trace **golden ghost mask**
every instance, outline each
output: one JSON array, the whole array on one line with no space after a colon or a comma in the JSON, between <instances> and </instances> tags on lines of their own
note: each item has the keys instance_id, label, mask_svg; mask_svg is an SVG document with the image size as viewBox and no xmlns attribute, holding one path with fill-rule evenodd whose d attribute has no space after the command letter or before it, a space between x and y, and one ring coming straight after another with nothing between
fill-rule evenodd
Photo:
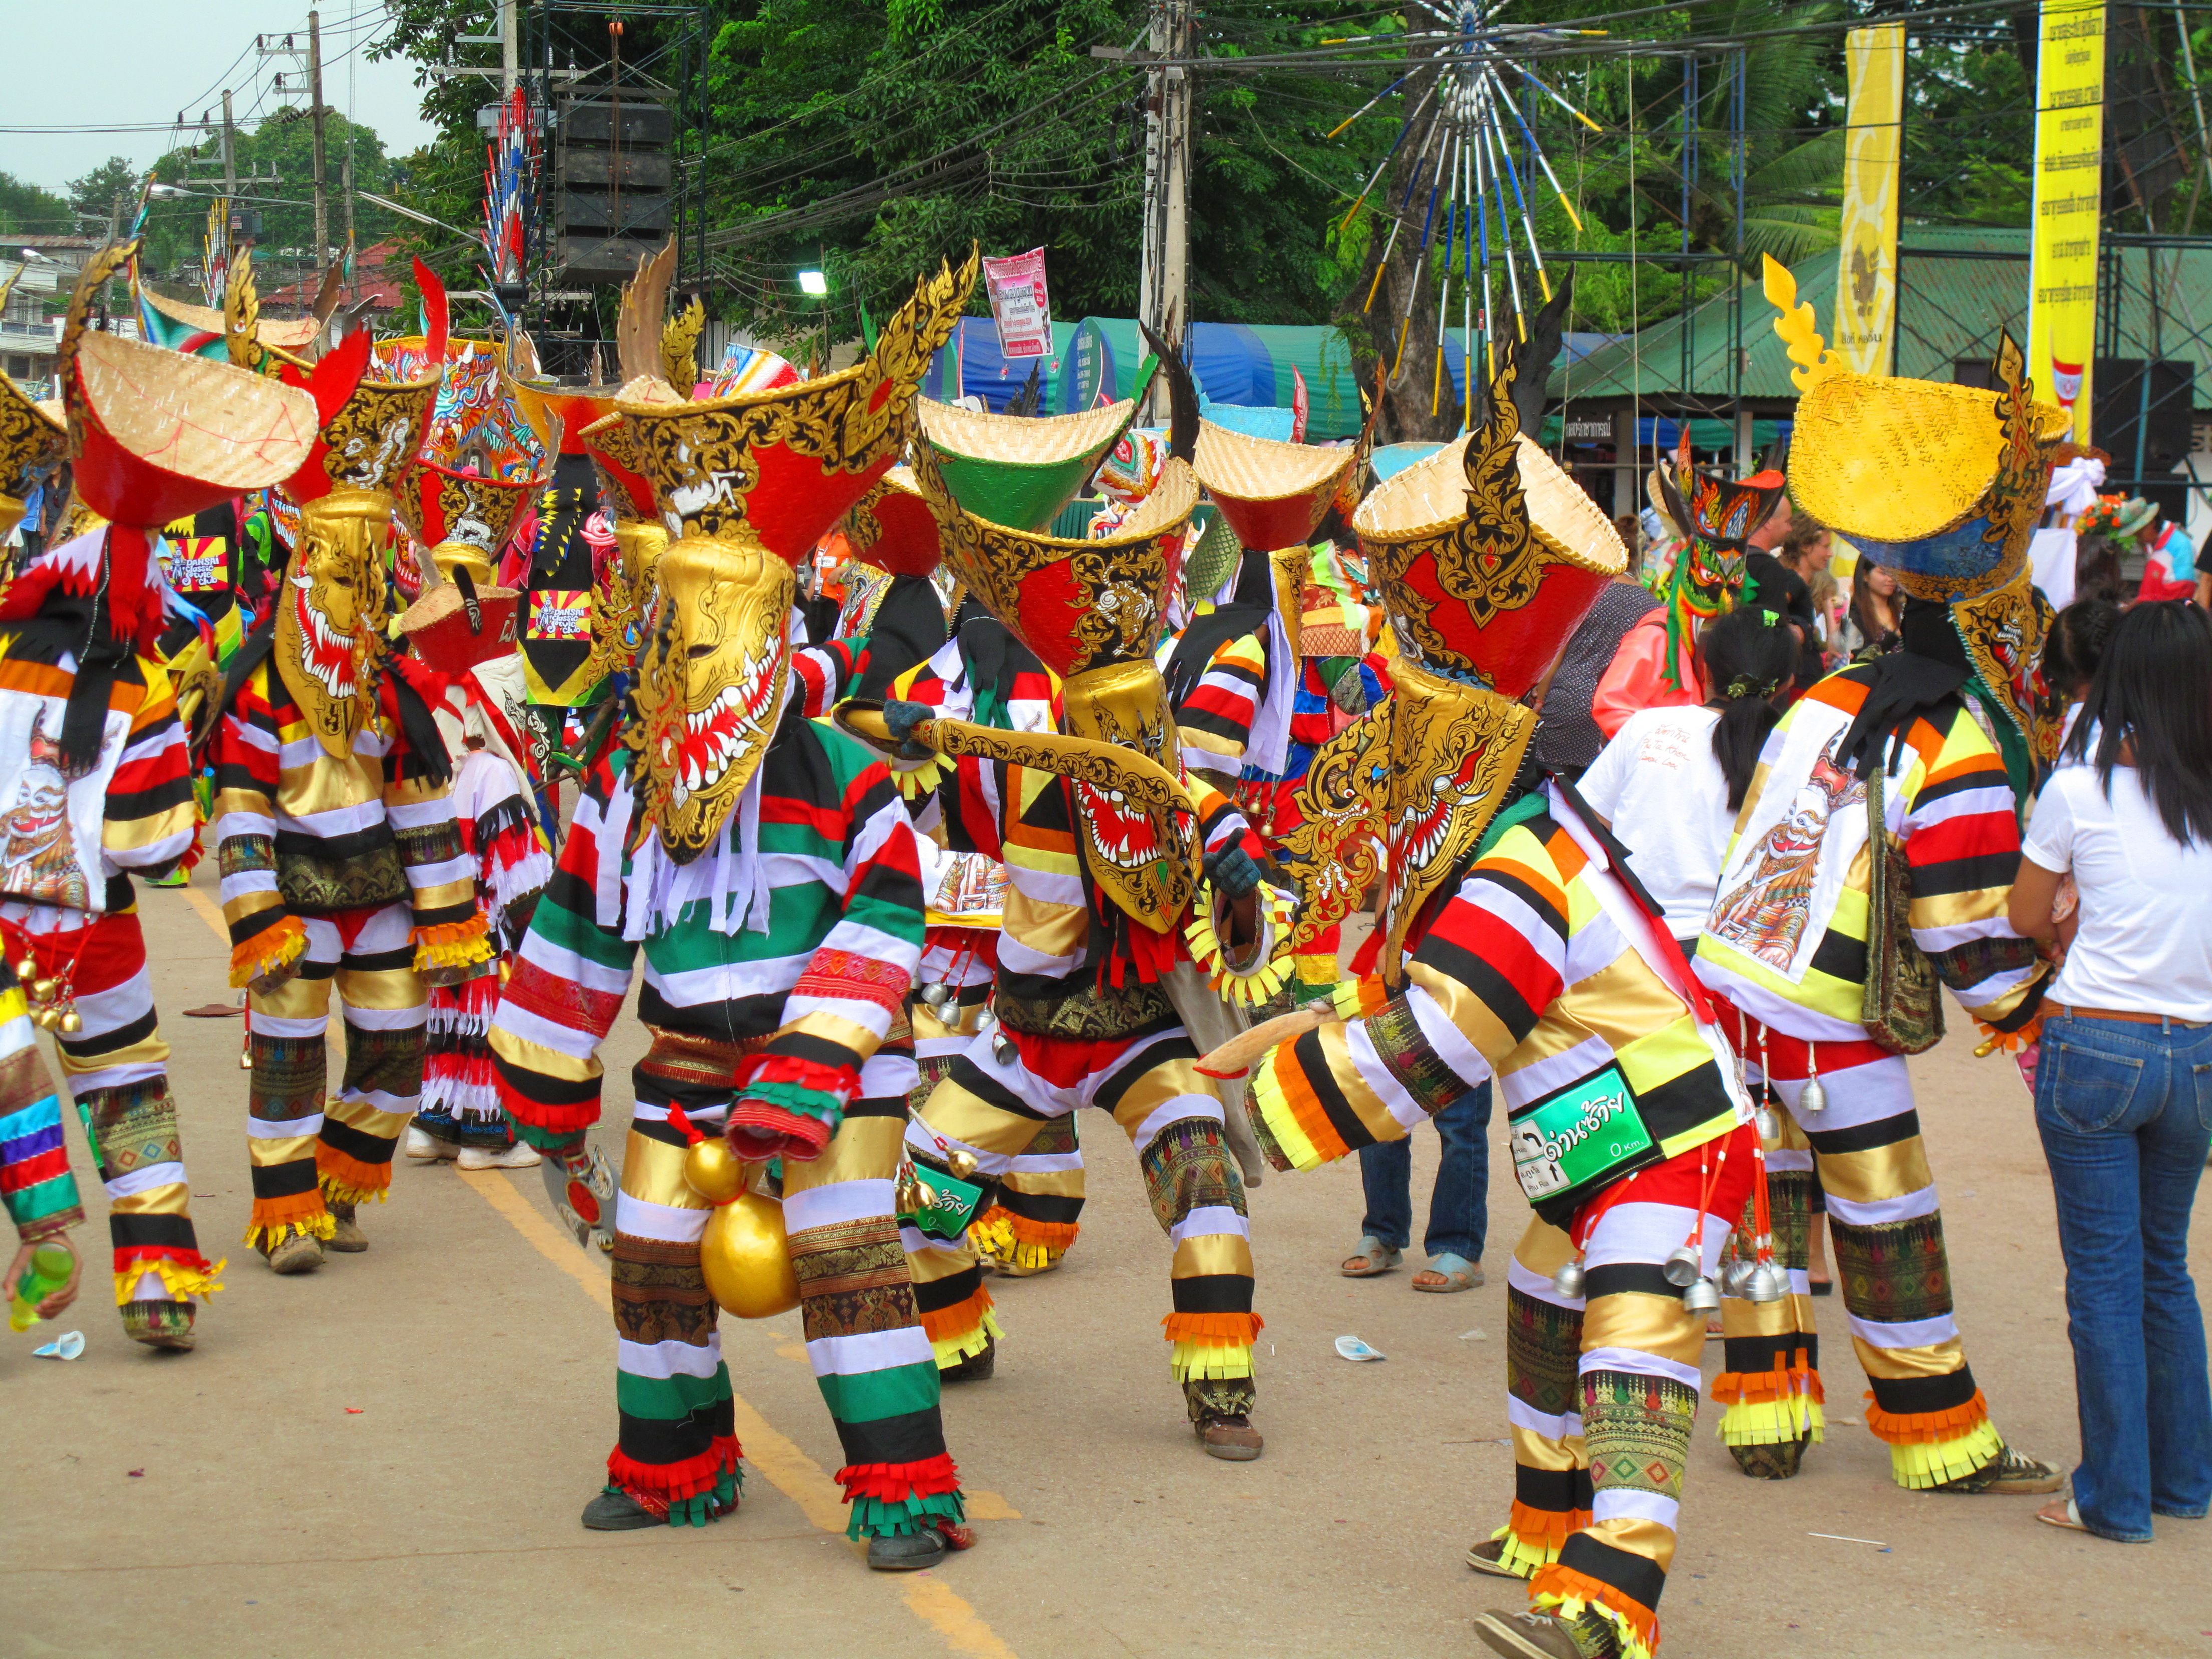
<instances>
[{"instance_id":1,"label":"golden ghost mask","mask_svg":"<svg viewBox=\"0 0 2212 1659\"><path fill-rule=\"evenodd\" d=\"M341 488L302 504L301 544L286 570L276 610L273 655L278 677L325 751L336 759L350 756L356 736L369 715L364 671L383 618L385 592L380 554L391 511L391 497L383 491Z\"/></svg>"},{"instance_id":2,"label":"golden ghost mask","mask_svg":"<svg viewBox=\"0 0 2212 1659\"><path fill-rule=\"evenodd\" d=\"M797 591L794 570L740 523L726 526L716 540L687 537L672 546L659 562L660 616L641 666L645 713L641 762L646 783L641 819L657 828L672 860L686 864L713 844L768 750L789 675L788 625Z\"/></svg>"}]
</instances>

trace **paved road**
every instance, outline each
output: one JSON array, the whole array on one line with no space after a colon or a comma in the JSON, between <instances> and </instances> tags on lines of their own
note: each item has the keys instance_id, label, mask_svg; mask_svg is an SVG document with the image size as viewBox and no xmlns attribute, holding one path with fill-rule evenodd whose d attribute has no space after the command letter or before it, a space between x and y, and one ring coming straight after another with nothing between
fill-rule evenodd
<instances>
[{"instance_id":1,"label":"paved road","mask_svg":"<svg viewBox=\"0 0 2212 1659\"><path fill-rule=\"evenodd\" d=\"M614 1431L605 1285L552 1231L534 1171L464 1177L449 1167L400 1170L392 1202L362 1215L374 1248L304 1279L277 1280L237 1240L249 1209L237 1021L183 1019L181 1011L221 996L227 951L211 926L212 872L194 890L143 896L204 1242L232 1262L195 1354L177 1358L135 1349L93 1296L70 1316L89 1343L76 1364L31 1360L25 1340L0 1344L0 1655L263 1656L742 1654L751 1659L1058 1659L1469 1654L1468 1615L1499 1600L1459 1553L1500 1520L1511 1488L1502 1401L1502 1280L1454 1297L1409 1294L1407 1273L1355 1283L1334 1271L1358 1231L1357 1171L1271 1178L1254 1196L1267 1456L1249 1466L1209 1462L1189 1437L1158 1334L1167 1256L1124 1145L1100 1117L1084 1237L1060 1273L1000 1287L1008 1340L996 1380L948 1396L948 1434L982 1519L979 1548L914 1578L867 1575L839 1536L836 1443L805 1363L795 1316L725 1329L750 1477L742 1514L708 1530L588 1535L576 1523ZM2212 1526L2163 1520L2154 1545L2127 1548L2036 1526L2033 1500L1909 1495L1887 1485L1832 1300L1832 1439L1794 1483L1747 1482L1702 1424L1664 1632L1675 1659L2212 1653ZM1956 1038L1918 1068L1923 1115L1949 1218L1958 1302L1976 1369L2007 1432L2027 1449L2070 1461L2075 1433L2051 1206L2024 1092L2005 1061L1974 1062ZM1525 1214L1508 1175L1492 1170L1493 1263L1502 1264ZM1352 1331L1385 1352L1387 1364L1349 1365L1330 1346ZM1437 1143L1416 1142L1416 1189L1425 1194ZM609 1054L619 1078L639 1045L626 1031Z\"/></svg>"}]
</instances>

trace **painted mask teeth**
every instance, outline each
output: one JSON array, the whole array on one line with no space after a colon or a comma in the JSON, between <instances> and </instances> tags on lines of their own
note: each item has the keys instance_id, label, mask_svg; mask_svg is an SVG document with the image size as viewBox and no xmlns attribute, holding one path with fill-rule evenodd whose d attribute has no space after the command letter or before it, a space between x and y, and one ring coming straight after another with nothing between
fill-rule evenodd
<instances>
[{"instance_id":1,"label":"painted mask teeth","mask_svg":"<svg viewBox=\"0 0 2212 1659\"><path fill-rule=\"evenodd\" d=\"M764 728L765 703L772 684L776 655L773 635L763 640L760 654L741 656L738 675L703 707L686 710L683 736L675 756L676 775L671 788L671 800L680 808L694 795L712 787L754 744Z\"/></svg>"},{"instance_id":2,"label":"painted mask teeth","mask_svg":"<svg viewBox=\"0 0 2212 1659\"><path fill-rule=\"evenodd\" d=\"M354 697L356 690L353 659L353 640L335 631L321 611L312 603L312 580L304 577L294 577L295 586L300 590L296 602L303 633L302 666L333 700Z\"/></svg>"}]
</instances>

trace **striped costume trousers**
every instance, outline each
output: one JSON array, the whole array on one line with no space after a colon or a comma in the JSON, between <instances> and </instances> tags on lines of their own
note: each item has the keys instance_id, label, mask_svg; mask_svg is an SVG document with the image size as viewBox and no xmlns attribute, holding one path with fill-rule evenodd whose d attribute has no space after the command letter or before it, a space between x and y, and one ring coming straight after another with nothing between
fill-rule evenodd
<instances>
[{"instance_id":1,"label":"striped costume trousers","mask_svg":"<svg viewBox=\"0 0 2212 1659\"><path fill-rule=\"evenodd\" d=\"M166 1071L171 1050L159 1031L142 927L135 902L97 915L45 906L9 905L3 915L11 933L27 939L40 976L67 982L82 1025L76 1033L55 1035L62 1076L84 1122L96 1168L109 1198L115 1294L126 1330L135 1338L188 1335L194 1323L193 1297L211 1294L222 1263L208 1264L197 1243L176 1105ZM127 884L111 884L110 900L126 896Z\"/></svg>"},{"instance_id":2,"label":"striped costume trousers","mask_svg":"<svg viewBox=\"0 0 2212 1659\"><path fill-rule=\"evenodd\" d=\"M1040 1151L1040 1139L1066 1128L1077 1109L1095 1105L1110 1112L1135 1149L1156 1218L1172 1243L1170 1313L1164 1321L1173 1378L1183 1386L1189 1415L1249 1411L1255 1396L1250 1350L1261 1322L1252 1311L1254 1274L1243 1176L1224 1139L1222 1099L1196 1067L1197 1050L1180 1024L1119 1039L1090 1042L1012 1033L988 1022L955 1061L907 1131L908 1149L918 1164L942 1169L949 1152L964 1150L975 1158L978 1178L1000 1189L1000 1204L1011 1209L1005 1182L1023 1178L1017 1160L1071 1158L1074 1154ZM902 1231L921 1311L942 1368L982 1351L1000 1331L970 1243L944 1244L909 1228Z\"/></svg>"},{"instance_id":3,"label":"striped costume trousers","mask_svg":"<svg viewBox=\"0 0 2212 1659\"><path fill-rule=\"evenodd\" d=\"M1890 1448L1893 1478L1908 1489L1927 1489L1974 1473L1999 1456L2004 1444L1969 1368L1954 1318L1940 1205L1920 1128L1906 1060L1867 1042L1807 1043L1744 1018L1743 1051L1747 1074L1767 1080L1806 1143L1826 1199L1839 1289L1855 1351L1869 1382L1867 1425ZM1810 1301L1792 1299L1796 1334L1808 1340L1804 1395L1820 1397ZM1817 1115L1802 1109L1805 1080L1817 1068L1826 1104ZM1793 1289L1810 1290L1794 1273ZM1735 1035L1733 1012L1723 1021Z\"/></svg>"},{"instance_id":4,"label":"striped costume trousers","mask_svg":"<svg viewBox=\"0 0 2212 1659\"><path fill-rule=\"evenodd\" d=\"M251 1075L248 1127L254 1205L246 1241L269 1250L294 1232L329 1238L336 1226L327 1204L382 1200L390 1185L392 1149L419 1103L424 1057L427 987L415 967L411 906L404 899L386 906L303 918L307 942L295 976L269 993L249 993ZM333 989L342 1002L346 1048L340 1087L328 1096L327 1030Z\"/></svg>"},{"instance_id":5,"label":"striped costume trousers","mask_svg":"<svg viewBox=\"0 0 2212 1659\"><path fill-rule=\"evenodd\" d=\"M892 1207L907 1109L902 1097L853 1101L820 1158L785 1162L782 1203L809 1359L841 1442L845 1464L835 1474L852 1506L847 1534L853 1538L913 1533L963 1519L957 1469L945 1448L935 1358L918 1318ZM700 1254L712 1207L683 1179L688 1139L662 1105L639 1102L629 1130L617 1201L612 1304L617 1342L618 1443L608 1460L609 1483L672 1524L700 1524L737 1506L740 1480L732 1386ZM720 1133L726 1110L691 1114L692 1127L708 1136Z\"/></svg>"},{"instance_id":6,"label":"striped costume trousers","mask_svg":"<svg viewBox=\"0 0 2212 1659\"><path fill-rule=\"evenodd\" d=\"M1577 1254L1569 1233L1533 1218L1508 1267L1508 1412L1517 1475L1510 1521L1493 1535L1505 1542L1502 1564L1529 1579L1532 1603L1570 1620L1602 1620L1622 1653L1641 1659L1657 1646L1657 1605L1674 1554L1689 1441L1699 1401L1704 1319L1687 1311L1660 1267L1690 1236L1711 1165L1715 1175L1702 1241L1707 1270L1716 1267L1753 1179L1749 1128L1634 1174L1586 1204L1577 1221L1587 1281L1584 1298L1561 1297L1552 1283L1558 1267Z\"/></svg>"}]
</instances>

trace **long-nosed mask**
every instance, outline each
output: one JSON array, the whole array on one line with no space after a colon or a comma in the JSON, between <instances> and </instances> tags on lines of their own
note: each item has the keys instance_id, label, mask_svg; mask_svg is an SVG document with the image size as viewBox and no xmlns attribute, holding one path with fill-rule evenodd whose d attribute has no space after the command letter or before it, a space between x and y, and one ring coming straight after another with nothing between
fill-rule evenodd
<instances>
[{"instance_id":1,"label":"long-nosed mask","mask_svg":"<svg viewBox=\"0 0 2212 1659\"><path fill-rule=\"evenodd\" d=\"M365 652L372 647L385 608L380 546L390 512L390 495L380 491L340 489L303 504L301 539L287 568L276 615L274 662L277 674L319 742L333 758L346 758L368 713L362 682Z\"/></svg>"},{"instance_id":2,"label":"long-nosed mask","mask_svg":"<svg viewBox=\"0 0 2212 1659\"><path fill-rule=\"evenodd\" d=\"M688 863L713 844L768 750L789 675L788 626L797 590L794 569L740 525L726 530L719 540L688 537L671 548L659 564L660 611L642 662L644 811L674 862Z\"/></svg>"}]
</instances>

